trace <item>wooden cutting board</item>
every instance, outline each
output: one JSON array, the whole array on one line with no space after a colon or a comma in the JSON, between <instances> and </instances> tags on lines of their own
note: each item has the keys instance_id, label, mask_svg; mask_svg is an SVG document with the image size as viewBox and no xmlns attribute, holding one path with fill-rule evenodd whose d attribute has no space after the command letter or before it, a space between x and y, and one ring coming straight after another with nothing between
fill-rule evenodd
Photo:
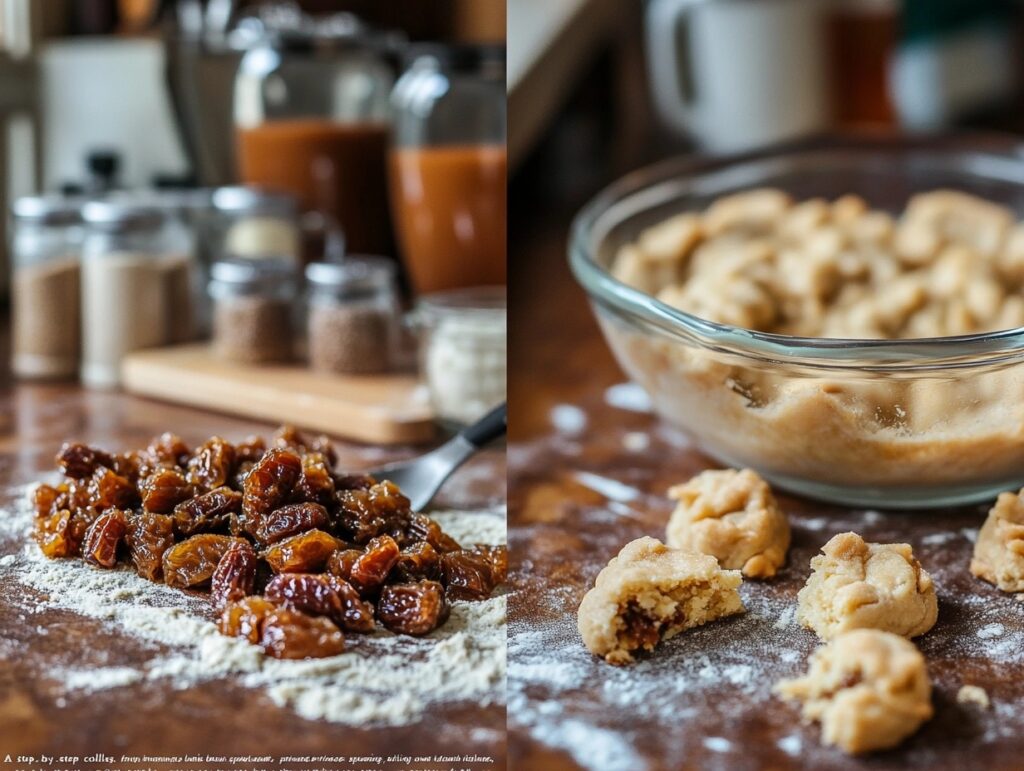
<instances>
[{"instance_id":1,"label":"wooden cutting board","mask_svg":"<svg viewBox=\"0 0 1024 771\"><path fill-rule=\"evenodd\" d=\"M132 354L123 362L122 377L124 387L130 392L173 402L274 422L290 423L302 428L320 431L339 437L375 444L414 444L431 440L436 432L432 411L418 379L414 375L349 376L320 374L299 366L256 366L226 362L215 357L207 344L150 350Z\"/></svg>"}]
</instances>

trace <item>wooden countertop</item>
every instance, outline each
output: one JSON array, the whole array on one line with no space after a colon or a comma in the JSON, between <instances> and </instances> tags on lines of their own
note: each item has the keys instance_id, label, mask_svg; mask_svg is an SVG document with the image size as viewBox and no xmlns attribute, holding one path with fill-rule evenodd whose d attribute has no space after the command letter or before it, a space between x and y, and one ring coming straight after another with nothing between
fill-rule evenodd
<instances>
[{"instance_id":1,"label":"wooden countertop","mask_svg":"<svg viewBox=\"0 0 1024 771\"><path fill-rule=\"evenodd\" d=\"M5 754L83 755L100 752L115 756L138 754L310 755L471 754L495 757L495 768L505 767L505 709L468 704L433 708L422 722L408 726L366 730L302 719L261 694L224 680L209 681L180 692L157 681L87 694L79 691L63 694L53 678L55 672L70 665L134 666L164 651L111 631L96 621L52 608L27 618L17 599L27 589L0 577L0 762ZM71 385L14 385L0 392L0 514L11 505L14 488L53 468L53 456L63 440L73 437L109 449L144 446L150 437L170 429L194 443L216 433L232 440L254 433L270 434L275 427L116 393L91 392ZM471 507L499 504L504 498L504 452L494 449L481 454L459 472L463 480L438 500L439 507ZM387 451L350 444L338 444L341 465L356 469L415 454L423 448L403 448ZM20 550L21 544L0 541L0 556Z\"/></svg>"},{"instance_id":2,"label":"wooden countertop","mask_svg":"<svg viewBox=\"0 0 1024 771\"><path fill-rule=\"evenodd\" d=\"M773 582L746 582L742 591L749 613L680 635L631 668L614 668L586 654L577 634L575 612L599 570L627 542L644 534L662 538L669 511L665 489L712 465L682 434L644 411L636 390L617 387L626 380L608 352L583 295L570 276L564 259L568 216L529 223L511 250L515 286L530 288L529 302L512 302L509 474L510 497L509 534L513 558L510 618L510 757L515 768L532 769L775 769L1020 768L1024 736L1024 605L968 574L972 536L988 507L897 513L848 510L780 495L795 530L789 562ZM774 698L769 690L777 679L801 673L818 640L792 620L797 593L809 572L808 561L830 536L853 529L869 540L909 542L938 586L940 609L936 628L917 640L933 675L936 716L899 749L858 761L818 745L818 726L800 726L797 709ZM989 710L956 703L957 689L967 683L982 686L993 700Z\"/></svg>"}]
</instances>

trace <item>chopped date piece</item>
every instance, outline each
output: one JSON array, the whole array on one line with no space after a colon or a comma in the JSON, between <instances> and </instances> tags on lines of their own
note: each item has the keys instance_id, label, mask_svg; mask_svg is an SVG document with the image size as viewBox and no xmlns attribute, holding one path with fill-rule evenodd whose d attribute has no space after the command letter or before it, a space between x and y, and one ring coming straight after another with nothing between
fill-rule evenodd
<instances>
[{"instance_id":1,"label":"chopped date piece","mask_svg":"<svg viewBox=\"0 0 1024 771\"><path fill-rule=\"evenodd\" d=\"M188 479L190 483L203 490L211 490L229 484L232 480L232 475L236 458L236 451L233 445L218 437L213 437L197 448L194 455L188 462Z\"/></svg>"},{"instance_id":2,"label":"chopped date piece","mask_svg":"<svg viewBox=\"0 0 1024 771\"><path fill-rule=\"evenodd\" d=\"M53 513L54 507L61 493L58 489L45 484L41 484L34 489L30 494L31 502L37 519L45 517Z\"/></svg>"},{"instance_id":3,"label":"chopped date piece","mask_svg":"<svg viewBox=\"0 0 1024 771\"><path fill-rule=\"evenodd\" d=\"M267 448L265 442L262 437L255 436L251 436L235 446L236 454L236 460L240 463L254 463L260 460Z\"/></svg>"},{"instance_id":4,"label":"chopped date piece","mask_svg":"<svg viewBox=\"0 0 1024 771\"><path fill-rule=\"evenodd\" d=\"M275 573L311 573L322 569L328 559L339 547L339 541L324 531L314 529L291 537L271 546L261 555Z\"/></svg>"},{"instance_id":5,"label":"chopped date piece","mask_svg":"<svg viewBox=\"0 0 1024 771\"><path fill-rule=\"evenodd\" d=\"M263 621L260 642L266 653L278 659L298 659L326 657L341 654L344 650L344 636L337 626L327 618L310 616L297 610L286 608L280 608L267 615Z\"/></svg>"},{"instance_id":6,"label":"chopped date piece","mask_svg":"<svg viewBox=\"0 0 1024 771\"><path fill-rule=\"evenodd\" d=\"M49 558L59 558L72 556L78 552L79 542L74 537L71 526L71 510L64 509L38 520L36 524L35 538L45 556Z\"/></svg>"},{"instance_id":7,"label":"chopped date piece","mask_svg":"<svg viewBox=\"0 0 1024 771\"><path fill-rule=\"evenodd\" d=\"M178 470L160 469L145 478L140 487L142 503L145 510L153 513L164 514L170 513L178 504L191 498L195 490Z\"/></svg>"},{"instance_id":8,"label":"chopped date piece","mask_svg":"<svg viewBox=\"0 0 1024 771\"><path fill-rule=\"evenodd\" d=\"M449 598L467 600L483 600L490 596L496 584L492 572L490 560L482 554L469 550L444 553L441 557L441 578Z\"/></svg>"},{"instance_id":9,"label":"chopped date piece","mask_svg":"<svg viewBox=\"0 0 1024 771\"><path fill-rule=\"evenodd\" d=\"M500 545L475 544L469 551L479 554L486 560L491 570L492 581L495 586L505 583L507 579L508 561L508 553L507 546Z\"/></svg>"},{"instance_id":10,"label":"chopped date piece","mask_svg":"<svg viewBox=\"0 0 1024 771\"><path fill-rule=\"evenodd\" d=\"M336 499L339 505L338 520L341 527L351 536L351 540L358 544L363 544L384 533L397 529L406 529L411 513L409 500L403 496L395 485L388 480L374 485L367 489L343 490L337 494Z\"/></svg>"},{"instance_id":11,"label":"chopped date piece","mask_svg":"<svg viewBox=\"0 0 1024 771\"><path fill-rule=\"evenodd\" d=\"M440 574L440 555L428 542L422 541L411 545L402 550L393 569L393 574L400 583L410 583L425 579L436 580Z\"/></svg>"},{"instance_id":12,"label":"chopped date piece","mask_svg":"<svg viewBox=\"0 0 1024 771\"><path fill-rule=\"evenodd\" d=\"M163 570L162 561L164 553L174 544L174 522L172 516L143 512L128 518L126 537L130 556L138 575L151 581L156 581L162 578Z\"/></svg>"},{"instance_id":13,"label":"chopped date piece","mask_svg":"<svg viewBox=\"0 0 1024 771\"><path fill-rule=\"evenodd\" d=\"M278 609L277 605L260 596L250 596L241 600L229 603L222 612L218 624L219 631L224 635L243 638L253 644L259 644L264 620L270 614Z\"/></svg>"},{"instance_id":14,"label":"chopped date piece","mask_svg":"<svg viewBox=\"0 0 1024 771\"><path fill-rule=\"evenodd\" d=\"M434 520L423 514L414 514L406 531L406 535L412 542L426 541L437 551L441 553L456 551L462 549L457 541L443 531L440 525Z\"/></svg>"},{"instance_id":15,"label":"chopped date piece","mask_svg":"<svg viewBox=\"0 0 1024 771\"><path fill-rule=\"evenodd\" d=\"M443 587L435 581L425 580L416 583L397 584L385 586L382 590L376 610L378 620L389 630L397 633L418 636L428 634L446 621L450 612Z\"/></svg>"},{"instance_id":16,"label":"chopped date piece","mask_svg":"<svg viewBox=\"0 0 1024 771\"><path fill-rule=\"evenodd\" d=\"M136 507L140 502L140 497L136 488L128 479L117 474L109 468L99 466L94 472L89 482L88 489L90 505L100 511L110 508L128 509Z\"/></svg>"},{"instance_id":17,"label":"chopped date piece","mask_svg":"<svg viewBox=\"0 0 1024 771\"><path fill-rule=\"evenodd\" d=\"M114 463L112 458L109 454L81 443L65 443L57 456L57 462L63 472L67 477L80 479L90 477L100 465L109 468L113 467Z\"/></svg>"},{"instance_id":18,"label":"chopped date piece","mask_svg":"<svg viewBox=\"0 0 1024 771\"><path fill-rule=\"evenodd\" d=\"M264 517L285 503L301 474L302 466L300 457L291 451L283 449L271 449L256 463L247 475L244 482L242 512L240 524L243 531L258 538Z\"/></svg>"},{"instance_id":19,"label":"chopped date piece","mask_svg":"<svg viewBox=\"0 0 1024 771\"><path fill-rule=\"evenodd\" d=\"M319 453L306 454L302 459L302 473L291 495L291 500L296 503L307 502L315 502L326 506L333 502L335 487L333 478L325 456Z\"/></svg>"},{"instance_id":20,"label":"chopped date piece","mask_svg":"<svg viewBox=\"0 0 1024 771\"><path fill-rule=\"evenodd\" d=\"M242 494L227 487L221 487L180 503L175 508L173 514L176 530L183 535L189 536L197 533L215 531L223 528L230 522L232 515L238 515L242 507Z\"/></svg>"},{"instance_id":21,"label":"chopped date piece","mask_svg":"<svg viewBox=\"0 0 1024 771\"><path fill-rule=\"evenodd\" d=\"M351 577L352 569L355 563L362 555L362 551L356 549L338 548L329 558L326 566L327 572L344 580L349 581Z\"/></svg>"},{"instance_id":22,"label":"chopped date piece","mask_svg":"<svg viewBox=\"0 0 1024 771\"><path fill-rule=\"evenodd\" d=\"M366 550L355 561L352 566L348 581L364 596L385 582L391 570L399 558L400 551L396 542L389 536L376 537L367 545Z\"/></svg>"},{"instance_id":23,"label":"chopped date piece","mask_svg":"<svg viewBox=\"0 0 1024 771\"><path fill-rule=\"evenodd\" d=\"M168 549L163 555L162 562L165 584L180 588L197 586L210 580L220 560L231 545L242 540L228 536L213 534L199 534L179 543Z\"/></svg>"},{"instance_id":24,"label":"chopped date piece","mask_svg":"<svg viewBox=\"0 0 1024 771\"><path fill-rule=\"evenodd\" d=\"M253 593L257 567L257 555L249 543L243 539L231 544L220 560L211 578L211 597L216 608L221 609L230 603L243 599Z\"/></svg>"},{"instance_id":25,"label":"chopped date piece","mask_svg":"<svg viewBox=\"0 0 1024 771\"><path fill-rule=\"evenodd\" d=\"M263 543L270 544L276 543L286 538L314 529L326 529L330 522L328 513L325 507L316 503L297 503L284 506L269 513L264 520L260 535L260 539Z\"/></svg>"},{"instance_id":26,"label":"chopped date piece","mask_svg":"<svg viewBox=\"0 0 1024 771\"><path fill-rule=\"evenodd\" d=\"M118 548L125 535L127 526L125 513L118 509L108 509L101 514L91 525L85 534L81 551L84 560L92 564L106 568L111 568L116 565Z\"/></svg>"},{"instance_id":27,"label":"chopped date piece","mask_svg":"<svg viewBox=\"0 0 1024 771\"><path fill-rule=\"evenodd\" d=\"M343 580L333 575L311 574L281 574L272 579L265 589L265 596L271 601L288 605L311 615L325 616L346 631L359 632L371 632L374 626L372 605L362 600L354 588Z\"/></svg>"}]
</instances>

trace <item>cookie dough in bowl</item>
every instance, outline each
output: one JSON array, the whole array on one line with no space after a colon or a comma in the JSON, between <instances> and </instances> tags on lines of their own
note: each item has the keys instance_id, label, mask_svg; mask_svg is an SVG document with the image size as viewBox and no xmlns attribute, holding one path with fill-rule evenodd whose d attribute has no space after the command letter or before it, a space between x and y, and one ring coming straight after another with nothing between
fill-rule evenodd
<instances>
[{"instance_id":1,"label":"cookie dough in bowl","mask_svg":"<svg viewBox=\"0 0 1024 771\"><path fill-rule=\"evenodd\" d=\"M671 162L636 173L600 195L576 219L570 251L572 269L589 294L603 332L625 372L646 390L657 413L688 432L704 452L727 465L753 468L774 485L820 499L885 508L919 508L984 500L1024 483L1024 160L1012 145L963 139L926 142L877 139L827 143L701 163Z\"/></svg>"}]
</instances>

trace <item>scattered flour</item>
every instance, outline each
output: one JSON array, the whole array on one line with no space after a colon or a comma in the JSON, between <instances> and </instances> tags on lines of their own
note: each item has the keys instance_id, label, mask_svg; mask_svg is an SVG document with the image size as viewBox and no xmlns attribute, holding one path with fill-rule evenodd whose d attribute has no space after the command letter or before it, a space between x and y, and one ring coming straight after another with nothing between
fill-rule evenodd
<instances>
[{"instance_id":1,"label":"scattered flour","mask_svg":"<svg viewBox=\"0 0 1024 771\"><path fill-rule=\"evenodd\" d=\"M99 690L161 680L180 690L203 681L234 675L243 686L262 690L278 705L291 708L305 718L357 725L377 724L396 725L417 721L434 703L467 701L484 706L504 702L506 659L506 597L501 594L483 602L454 602L449 623L425 638L408 638L380 630L368 636L348 636L349 651L327 659L284 661L266 657L258 646L219 634L210 618L208 602L142 579L129 570L98 570L78 560L48 560L30 542L19 555L5 556L1 566L17 565L16 580L40 593L41 600L26 600L26 613L57 607L105 622L112 628L172 650L138 668L114 666L61 671L59 679L67 690ZM431 513L447 532L465 543L505 543L505 517L502 509L485 512L448 511ZM4 533L25 536L32 516L26 504L0 513Z\"/></svg>"},{"instance_id":2,"label":"scattered flour","mask_svg":"<svg viewBox=\"0 0 1024 771\"><path fill-rule=\"evenodd\" d=\"M610 406L625 410L642 413L649 413L653 411L653 405L646 391L640 385L630 382L613 385L607 388L604 395L605 402Z\"/></svg>"},{"instance_id":3,"label":"scattered flour","mask_svg":"<svg viewBox=\"0 0 1024 771\"><path fill-rule=\"evenodd\" d=\"M574 405L560 404L552 408L550 412L550 419L553 426L558 432L567 435L574 436L582 433L586 428L588 421L585 411Z\"/></svg>"}]
</instances>

